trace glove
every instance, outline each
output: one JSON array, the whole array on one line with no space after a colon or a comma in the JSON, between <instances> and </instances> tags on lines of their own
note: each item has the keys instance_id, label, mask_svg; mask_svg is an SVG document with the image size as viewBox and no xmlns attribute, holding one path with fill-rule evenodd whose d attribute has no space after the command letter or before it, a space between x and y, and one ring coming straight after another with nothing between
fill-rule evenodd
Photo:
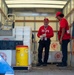
<instances>
[{"instance_id":1,"label":"glove","mask_svg":"<svg viewBox=\"0 0 74 75\"><path fill-rule=\"evenodd\" d=\"M41 34L40 39L43 40L43 36Z\"/></svg>"},{"instance_id":2,"label":"glove","mask_svg":"<svg viewBox=\"0 0 74 75\"><path fill-rule=\"evenodd\" d=\"M46 34L41 35L44 37L46 37Z\"/></svg>"}]
</instances>

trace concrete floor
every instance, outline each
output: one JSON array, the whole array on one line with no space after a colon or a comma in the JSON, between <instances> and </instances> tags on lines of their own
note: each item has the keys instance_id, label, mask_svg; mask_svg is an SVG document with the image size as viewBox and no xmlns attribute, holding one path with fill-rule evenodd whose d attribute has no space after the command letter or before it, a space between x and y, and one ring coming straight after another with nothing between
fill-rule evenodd
<instances>
[{"instance_id":1,"label":"concrete floor","mask_svg":"<svg viewBox=\"0 0 74 75\"><path fill-rule=\"evenodd\" d=\"M41 66L42 67L33 67L30 71L26 71L22 70L21 71L17 70L15 71L15 75L74 75L74 68L72 67L65 67L63 68L59 67L59 68L54 65L49 65L45 67Z\"/></svg>"}]
</instances>

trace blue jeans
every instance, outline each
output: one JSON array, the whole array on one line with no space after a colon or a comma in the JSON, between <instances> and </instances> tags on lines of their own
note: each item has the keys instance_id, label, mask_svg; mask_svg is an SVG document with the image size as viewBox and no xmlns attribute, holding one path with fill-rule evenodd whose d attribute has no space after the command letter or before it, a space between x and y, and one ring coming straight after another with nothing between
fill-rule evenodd
<instances>
[{"instance_id":1,"label":"blue jeans","mask_svg":"<svg viewBox=\"0 0 74 75\"><path fill-rule=\"evenodd\" d=\"M67 65L68 53L68 49L67 48L69 42L70 42L69 38L68 40L62 40L61 48L63 57L62 58L62 63L63 65Z\"/></svg>"}]
</instances>

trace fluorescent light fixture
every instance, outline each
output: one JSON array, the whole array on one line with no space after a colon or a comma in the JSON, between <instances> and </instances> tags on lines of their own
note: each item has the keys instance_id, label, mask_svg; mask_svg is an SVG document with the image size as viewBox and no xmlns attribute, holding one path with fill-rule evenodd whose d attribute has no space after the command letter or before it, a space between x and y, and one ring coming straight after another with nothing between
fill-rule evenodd
<instances>
[{"instance_id":1,"label":"fluorescent light fixture","mask_svg":"<svg viewBox=\"0 0 74 75\"><path fill-rule=\"evenodd\" d=\"M41 13L15 13L17 17L18 16L48 16L50 14L45 13L39 14Z\"/></svg>"},{"instance_id":2,"label":"fluorescent light fixture","mask_svg":"<svg viewBox=\"0 0 74 75\"><path fill-rule=\"evenodd\" d=\"M63 5L8 5L9 8L63 8Z\"/></svg>"},{"instance_id":3,"label":"fluorescent light fixture","mask_svg":"<svg viewBox=\"0 0 74 75\"><path fill-rule=\"evenodd\" d=\"M29 0L31 1L21 0L16 0L18 1L14 0L10 1L11 0L5 2L8 4L22 4L20 3L25 4L27 3L32 4L30 3L34 4L32 3L44 4L66 4L67 1L34 1L36 0L33 1Z\"/></svg>"},{"instance_id":4,"label":"fluorescent light fixture","mask_svg":"<svg viewBox=\"0 0 74 75\"><path fill-rule=\"evenodd\" d=\"M41 14L41 16L47 16L49 14Z\"/></svg>"},{"instance_id":5,"label":"fluorescent light fixture","mask_svg":"<svg viewBox=\"0 0 74 75\"><path fill-rule=\"evenodd\" d=\"M66 1L61 1L63 0L59 1L58 0L56 1L57 0L54 1L50 0L52 1L48 0L36 0L38 1L34 0L5 0L8 7L11 8L63 8L66 3L68 2Z\"/></svg>"}]
</instances>

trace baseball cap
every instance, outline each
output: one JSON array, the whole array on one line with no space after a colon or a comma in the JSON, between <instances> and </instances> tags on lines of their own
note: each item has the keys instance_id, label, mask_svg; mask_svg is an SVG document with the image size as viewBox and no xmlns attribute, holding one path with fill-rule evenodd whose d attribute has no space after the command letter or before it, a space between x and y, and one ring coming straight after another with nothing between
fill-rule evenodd
<instances>
[{"instance_id":1,"label":"baseball cap","mask_svg":"<svg viewBox=\"0 0 74 75\"><path fill-rule=\"evenodd\" d=\"M60 15L61 14L63 14L61 12L57 12L56 15L56 17Z\"/></svg>"},{"instance_id":2,"label":"baseball cap","mask_svg":"<svg viewBox=\"0 0 74 75\"><path fill-rule=\"evenodd\" d=\"M49 19L48 18L44 18L44 22L49 22Z\"/></svg>"}]
</instances>

